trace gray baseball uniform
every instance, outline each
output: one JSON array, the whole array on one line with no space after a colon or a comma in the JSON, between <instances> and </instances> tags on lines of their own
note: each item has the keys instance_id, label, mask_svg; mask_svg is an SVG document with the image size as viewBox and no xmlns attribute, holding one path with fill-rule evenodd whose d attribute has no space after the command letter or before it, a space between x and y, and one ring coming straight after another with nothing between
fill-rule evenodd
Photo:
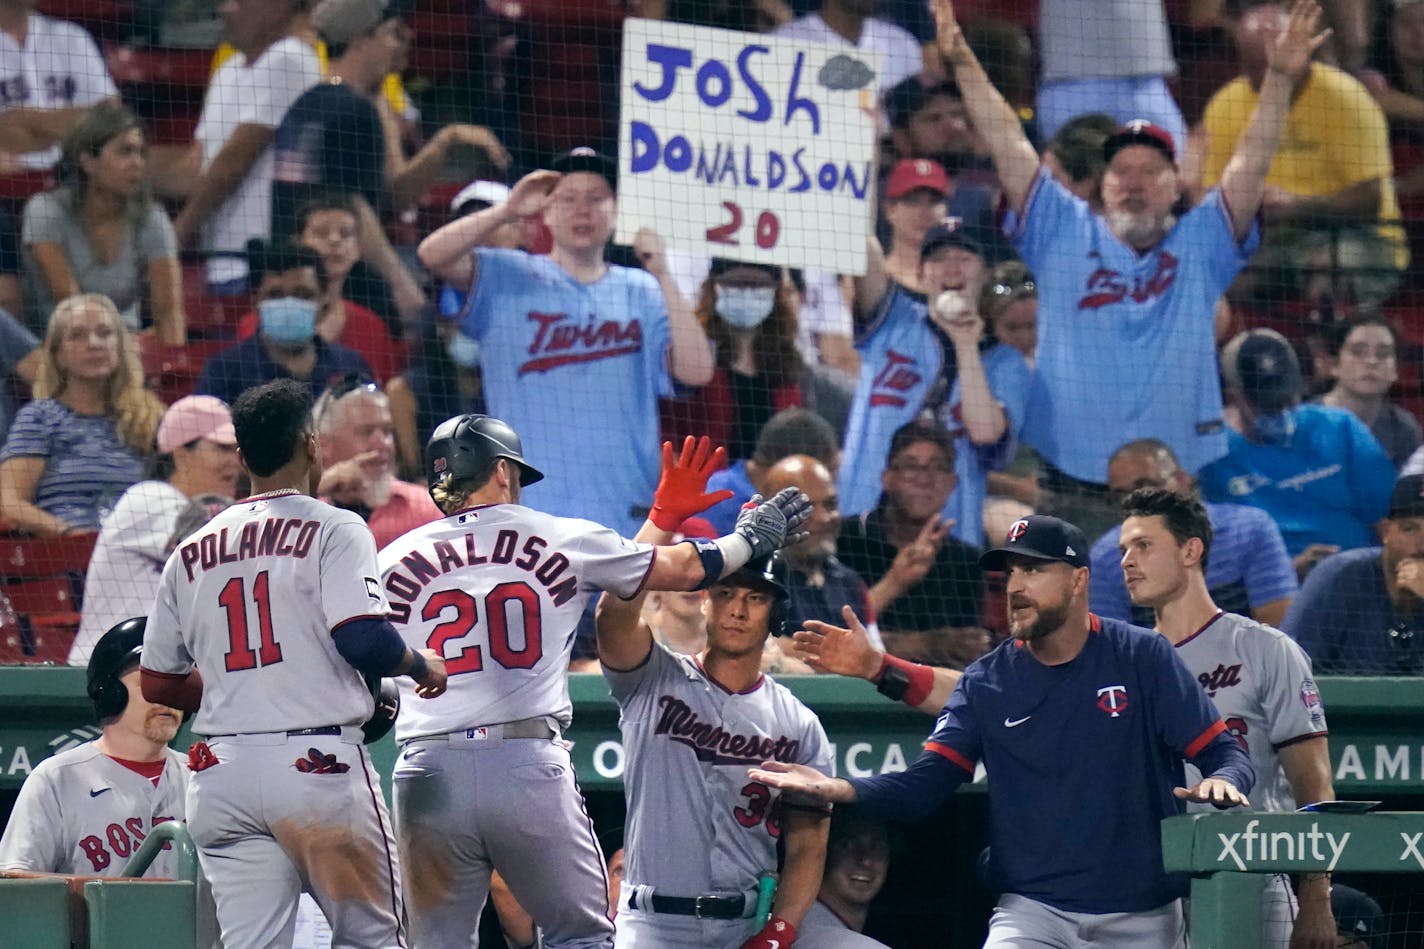
<instances>
[{"instance_id":1,"label":"gray baseball uniform","mask_svg":"<svg viewBox=\"0 0 1424 949\"><path fill-rule=\"evenodd\" d=\"M389 594L395 623L411 649L432 648L446 658L448 692L432 700L412 700L412 687L405 680L396 736L402 747L393 776L397 834L403 863L421 870L406 880L413 944L417 947L474 946L492 869L498 869L518 901L538 923L549 948L612 946L613 927L608 911L604 863L560 732L572 718L567 671L576 626L590 597L603 589L627 598L639 591L651 568L655 551L591 522L548 515L512 503L474 508L413 530L381 550L382 588Z\"/></svg>"},{"instance_id":2,"label":"gray baseball uniform","mask_svg":"<svg viewBox=\"0 0 1424 949\"><path fill-rule=\"evenodd\" d=\"M361 744L360 724L372 714L374 701L361 676L336 650L331 631L349 620L387 615L389 608L378 584L374 542L365 523L357 516L291 490L256 496L226 509L178 547L166 564L144 640L142 666L155 673L182 677L196 665L205 689L193 729L207 740L216 761L190 777L186 808L203 870L213 887L225 945L246 947L292 945L299 891L310 892L331 923L335 947L388 947L403 944L400 881L394 843L377 775Z\"/></svg>"},{"instance_id":3,"label":"gray baseball uniform","mask_svg":"<svg viewBox=\"0 0 1424 949\"><path fill-rule=\"evenodd\" d=\"M188 778L184 756L168 749L157 782L100 751L92 741L44 759L23 783L0 845L0 869L102 876L117 875L154 826L170 819L182 819L185 813L184 799ZM159 854L145 876L172 877L176 864L170 850Z\"/></svg>"},{"instance_id":4,"label":"gray baseball uniform","mask_svg":"<svg viewBox=\"0 0 1424 949\"><path fill-rule=\"evenodd\" d=\"M677 655L656 643L644 665L628 672L603 671L618 704L626 764L624 779L628 805L625 845L627 870L619 905L617 946L656 949L736 947L751 936L759 875L777 869L777 840L780 835L781 792L748 779L747 769L769 759L805 764L830 775L832 768L831 747L817 718L790 691L766 676L748 691L733 694L708 677L695 657ZM714 920L646 911L652 894L685 898L709 894L746 895L746 919Z\"/></svg>"},{"instance_id":5,"label":"gray baseball uniform","mask_svg":"<svg viewBox=\"0 0 1424 949\"><path fill-rule=\"evenodd\" d=\"M1177 645L1177 653L1206 690L1226 724L1248 754L1258 779L1251 797L1253 810L1272 812L1292 811L1297 807L1277 752L1283 746L1328 734L1323 705L1312 677L1311 661L1297 643L1278 630L1241 615L1222 612L1195 634ZM1295 897L1286 877L1277 875L1265 889L1264 926L1269 945L1288 945L1296 909ZM1186 768L1188 785L1202 781L1201 773L1187 761ZM1191 810L1212 812L1210 804L1193 804Z\"/></svg>"},{"instance_id":6,"label":"gray baseball uniform","mask_svg":"<svg viewBox=\"0 0 1424 949\"><path fill-rule=\"evenodd\" d=\"M849 928L834 912L818 900L809 909L797 933L796 945L809 949L885 949L884 944Z\"/></svg>"}]
</instances>

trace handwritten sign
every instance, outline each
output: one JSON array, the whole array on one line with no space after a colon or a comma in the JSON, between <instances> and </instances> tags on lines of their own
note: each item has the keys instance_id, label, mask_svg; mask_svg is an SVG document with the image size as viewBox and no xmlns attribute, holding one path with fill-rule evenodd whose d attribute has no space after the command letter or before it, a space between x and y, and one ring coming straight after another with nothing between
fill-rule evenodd
<instances>
[{"instance_id":1,"label":"handwritten sign","mask_svg":"<svg viewBox=\"0 0 1424 949\"><path fill-rule=\"evenodd\" d=\"M854 49L786 40L772 36L637 19L625 21L622 63L617 241L628 244L641 226L656 229L671 247L756 262L862 275L875 181L877 58Z\"/></svg>"}]
</instances>

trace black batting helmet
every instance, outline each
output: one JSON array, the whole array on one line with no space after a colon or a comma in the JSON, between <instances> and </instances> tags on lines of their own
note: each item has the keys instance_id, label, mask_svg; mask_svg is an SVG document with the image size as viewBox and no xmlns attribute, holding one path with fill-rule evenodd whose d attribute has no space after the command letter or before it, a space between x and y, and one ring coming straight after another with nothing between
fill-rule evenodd
<instances>
[{"instance_id":1,"label":"black batting helmet","mask_svg":"<svg viewBox=\"0 0 1424 949\"><path fill-rule=\"evenodd\" d=\"M520 485L526 487L543 479L543 474L525 461L519 436L509 425L494 417L481 414L468 414L447 419L435 429L426 446L427 479L431 489L449 480L458 481L480 477L488 471L494 459L505 458L518 466L521 472Z\"/></svg>"},{"instance_id":2,"label":"black batting helmet","mask_svg":"<svg viewBox=\"0 0 1424 949\"><path fill-rule=\"evenodd\" d=\"M141 616L122 621L107 631L95 645L88 664L86 688L97 718L101 723L122 713L128 704L128 690L118 678L132 665L139 661L147 618Z\"/></svg>"},{"instance_id":3,"label":"black batting helmet","mask_svg":"<svg viewBox=\"0 0 1424 949\"><path fill-rule=\"evenodd\" d=\"M785 635L788 616L789 588L789 569L783 557L777 552L766 557L751 561L719 581L718 585L743 586L769 593L775 598L769 619L769 634L775 636Z\"/></svg>"},{"instance_id":4,"label":"black batting helmet","mask_svg":"<svg viewBox=\"0 0 1424 949\"><path fill-rule=\"evenodd\" d=\"M363 744L372 744L386 736L394 726L400 710L400 699L398 687L393 679L385 678L377 681L373 690L375 704L372 716L361 726L363 733ZM372 684L368 678L368 687Z\"/></svg>"}]
</instances>

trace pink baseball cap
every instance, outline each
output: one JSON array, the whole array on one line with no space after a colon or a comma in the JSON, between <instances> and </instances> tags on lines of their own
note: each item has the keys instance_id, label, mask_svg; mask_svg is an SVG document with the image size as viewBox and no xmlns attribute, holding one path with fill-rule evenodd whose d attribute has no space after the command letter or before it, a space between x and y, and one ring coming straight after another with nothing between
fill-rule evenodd
<instances>
[{"instance_id":1,"label":"pink baseball cap","mask_svg":"<svg viewBox=\"0 0 1424 949\"><path fill-rule=\"evenodd\" d=\"M161 420L157 433L157 446L160 453L166 454L197 439L205 438L222 445L236 445L237 441L229 407L222 401L213 396L194 395L180 399L167 409Z\"/></svg>"}]
</instances>

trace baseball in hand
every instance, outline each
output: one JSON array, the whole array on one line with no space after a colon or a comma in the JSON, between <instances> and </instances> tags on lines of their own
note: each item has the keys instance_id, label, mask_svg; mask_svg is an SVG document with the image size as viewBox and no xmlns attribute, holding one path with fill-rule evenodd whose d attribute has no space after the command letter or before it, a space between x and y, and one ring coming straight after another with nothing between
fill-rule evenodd
<instances>
[{"instance_id":1,"label":"baseball in hand","mask_svg":"<svg viewBox=\"0 0 1424 949\"><path fill-rule=\"evenodd\" d=\"M933 304L936 314L941 320L948 321L953 320L967 313L969 309L968 303L963 294L955 290L945 290L936 297Z\"/></svg>"}]
</instances>

